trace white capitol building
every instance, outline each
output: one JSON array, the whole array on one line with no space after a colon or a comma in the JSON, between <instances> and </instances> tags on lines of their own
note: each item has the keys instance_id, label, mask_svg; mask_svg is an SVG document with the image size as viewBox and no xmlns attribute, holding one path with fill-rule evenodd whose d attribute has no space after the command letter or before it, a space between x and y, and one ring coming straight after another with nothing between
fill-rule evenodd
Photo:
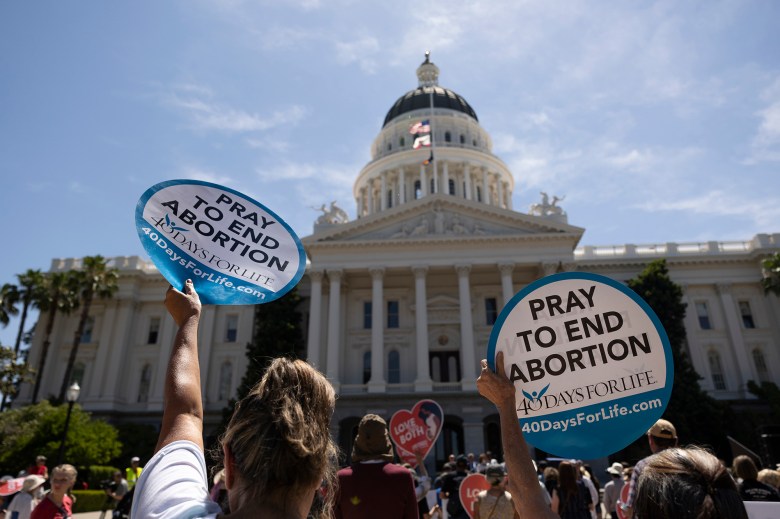
<instances>
[{"instance_id":1,"label":"white capitol building","mask_svg":"<svg viewBox=\"0 0 780 519\"><path fill-rule=\"evenodd\" d=\"M445 425L435 452L438 462L451 452L500 452L500 436L494 407L476 393L479 360L485 356L491 327L505 302L526 285L543 276L562 271L587 271L624 281L637 275L650 260L666 258L672 279L683 287L688 310L685 320L690 358L705 390L718 399L747 399L747 381L780 381L780 299L763 295L760 261L780 249L780 234L760 234L741 242L672 243L599 247L578 245L585 229L570 225L557 197L546 195L526 213L511 207L515 179L504 162L492 153L492 140L467 100L438 84L439 69L427 59L417 70L419 86L400 97L390 109L371 149L372 160L358 173L353 189L357 218L350 221L344 211L332 203L314 225L314 233L303 240L310 263L299 287L308 360L326 374L340 395L332 425L335 439L349 453L354 429L364 413L373 412L388 418L396 411L427 397L436 400L445 412ZM120 270L119 290L114 299L93 303L91 326L79 350L73 376L82 385L80 404L89 412L115 420L159 424L163 403L163 381L175 328L161 301L168 284L150 261L137 257L115 257L110 264ZM247 368L246 345L252 338L254 306L206 306L203 311L200 334L200 354L207 433L214 429ZM57 319L40 395L57 394L78 315ZM413 150L409 126L424 119L431 120L433 147ZM79 268L80 259L53 260L52 271ZM29 355L32 366L38 363L43 337L36 333ZM24 383L16 404L30 403L32 386ZM421 164L433 151L434 162Z\"/></svg>"}]
</instances>

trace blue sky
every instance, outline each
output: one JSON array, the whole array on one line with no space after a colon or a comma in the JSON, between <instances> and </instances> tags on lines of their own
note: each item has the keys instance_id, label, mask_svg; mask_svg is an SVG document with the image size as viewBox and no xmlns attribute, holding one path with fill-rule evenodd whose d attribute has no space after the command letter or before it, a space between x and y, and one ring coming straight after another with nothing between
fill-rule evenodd
<instances>
[{"instance_id":1,"label":"blue sky","mask_svg":"<svg viewBox=\"0 0 780 519\"><path fill-rule=\"evenodd\" d=\"M53 257L144 255L133 224L135 203L146 188L165 179L188 178L216 181L246 193L281 215L302 236L309 235L318 213L310 207L336 200L354 218L352 183L369 158L369 148L394 100L417 85L415 71L427 48L441 71L440 83L468 99L494 141L494 152L507 163L515 175L514 208L524 211L545 191L561 196L571 224L587 228L581 245L749 239L758 232L780 232L780 51L780 3L773 1L522 1L516 0L417 2L183 0L162 2L0 2L0 213L4 222L0 283L15 281L15 275L29 268L48 269ZM0 331L2 344L13 343L14 325Z\"/></svg>"}]
</instances>

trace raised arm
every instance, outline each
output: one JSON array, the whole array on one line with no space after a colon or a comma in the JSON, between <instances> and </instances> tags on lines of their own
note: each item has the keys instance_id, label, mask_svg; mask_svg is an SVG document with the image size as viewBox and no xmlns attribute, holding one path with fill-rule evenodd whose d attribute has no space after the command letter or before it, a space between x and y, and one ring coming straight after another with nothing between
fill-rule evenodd
<instances>
[{"instance_id":1,"label":"raised arm","mask_svg":"<svg viewBox=\"0 0 780 519\"><path fill-rule=\"evenodd\" d=\"M486 360L482 360L482 372L476 383L480 394L496 405L499 414L504 454L509 477L509 491L513 497L513 502L517 515L522 519L558 519L557 514L553 513L541 494L544 490L540 486L529 453L527 444L522 434L516 412L515 387L505 375L503 357L503 352L499 352L496 359L497 372L493 372L488 368Z\"/></svg>"},{"instance_id":2,"label":"raised arm","mask_svg":"<svg viewBox=\"0 0 780 519\"><path fill-rule=\"evenodd\" d=\"M203 413L197 339L197 334L201 308L200 300L191 280L186 280L183 292L171 287L166 292L165 305L179 328L175 337L166 374L164 392L164 411L160 433L155 453L163 447L177 440L190 440L203 450L202 432L203 428Z\"/></svg>"}]
</instances>

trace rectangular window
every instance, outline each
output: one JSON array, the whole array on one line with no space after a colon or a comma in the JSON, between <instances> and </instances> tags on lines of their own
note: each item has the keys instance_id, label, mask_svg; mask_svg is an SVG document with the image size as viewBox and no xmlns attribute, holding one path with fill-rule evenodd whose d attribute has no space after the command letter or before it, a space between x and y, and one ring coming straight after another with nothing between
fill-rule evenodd
<instances>
[{"instance_id":1,"label":"rectangular window","mask_svg":"<svg viewBox=\"0 0 780 519\"><path fill-rule=\"evenodd\" d=\"M485 304L486 324L491 325L495 324L498 315L497 306L497 302L496 298L485 298Z\"/></svg>"},{"instance_id":2,"label":"rectangular window","mask_svg":"<svg viewBox=\"0 0 780 519\"><path fill-rule=\"evenodd\" d=\"M94 325L94 318L90 316L86 320L81 336L80 343L92 343L92 337Z\"/></svg>"},{"instance_id":3,"label":"rectangular window","mask_svg":"<svg viewBox=\"0 0 780 519\"><path fill-rule=\"evenodd\" d=\"M746 329L754 329L756 326L752 314L749 302L747 301L738 301L739 309L742 320L743 326Z\"/></svg>"},{"instance_id":4,"label":"rectangular window","mask_svg":"<svg viewBox=\"0 0 780 519\"><path fill-rule=\"evenodd\" d=\"M702 330L707 330L712 329L707 304L708 303L701 301L695 303L696 310L698 318L699 325Z\"/></svg>"},{"instance_id":5,"label":"rectangular window","mask_svg":"<svg viewBox=\"0 0 780 519\"><path fill-rule=\"evenodd\" d=\"M226 323L225 342L237 342L238 315L228 315L226 318Z\"/></svg>"},{"instance_id":6,"label":"rectangular window","mask_svg":"<svg viewBox=\"0 0 780 519\"><path fill-rule=\"evenodd\" d=\"M712 375L713 384L716 390L726 390L726 386L719 354L714 351L709 351L708 358Z\"/></svg>"},{"instance_id":7,"label":"rectangular window","mask_svg":"<svg viewBox=\"0 0 780 519\"><path fill-rule=\"evenodd\" d=\"M429 367L431 379L435 382L455 382L460 381L460 356L458 351L440 351L429 353Z\"/></svg>"},{"instance_id":8,"label":"rectangular window","mask_svg":"<svg viewBox=\"0 0 780 519\"><path fill-rule=\"evenodd\" d=\"M363 329L372 329L372 302L363 302Z\"/></svg>"},{"instance_id":9,"label":"rectangular window","mask_svg":"<svg viewBox=\"0 0 780 519\"><path fill-rule=\"evenodd\" d=\"M387 301L387 328L399 328L399 301Z\"/></svg>"},{"instance_id":10,"label":"rectangular window","mask_svg":"<svg viewBox=\"0 0 780 519\"><path fill-rule=\"evenodd\" d=\"M161 319L158 317L153 317L150 319L147 340L147 344L156 344L158 340Z\"/></svg>"}]
</instances>

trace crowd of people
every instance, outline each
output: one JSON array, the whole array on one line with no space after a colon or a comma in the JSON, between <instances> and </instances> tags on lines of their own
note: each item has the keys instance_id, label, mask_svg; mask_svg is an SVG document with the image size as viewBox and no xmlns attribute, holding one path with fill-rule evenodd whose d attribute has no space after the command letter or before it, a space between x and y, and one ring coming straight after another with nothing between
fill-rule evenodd
<instances>
[{"instance_id":1,"label":"crowd of people","mask_svg":"<svg viewBox=\"0 0 780 519\"><path fill-rule=\"evenodd\" d=\"M71 491L75 489L88 490L87 482L78 479L78 470L71 464L60 464L53 468L50 478L45 456L38 455L34 464L19 473L19 478L24 478L21 489L16 493L0 498L0 519L64 519L72 516L76 498ZM142 470L139 457L132 457L131 466L124 471L115 470L111 479L100 486L106 497L101 510L100 519L104 519L107 514L121 519L128 516L132 498L132 489ZM135 473L136 478L126 479L125 474ZM4 476L3 480L12 480L11 476Z\"/></svg>"},{"instance_id":2,"label":"crowd of people","mask_svg":"<svg viewBox=\"0 0 780 519\"><path fill-rule=\"evenodd\" d=\"M502 353L497 354L495 373L484 360L477 384L479 393L498 408L504 459L501 464L489 454L452 456L435 478L429 477L422 453L416 453L416 467L398 464L385 419L369 413L360 422L348 466L338 470L338 450L330 435L330 423L337 399L332 386L320 372L302 360L272 359L259 383L236 406L214 457L218 460L210 486L207 474L203 438L203 409L197 337L202 304L192 282L188 279L181 291L170 286L164 303L178 327L166 372L164 394L166 403L155 453L142 471L136 457L124 474L116 471L114 489L107 492L107 504L132 500L130 518L164 518L270 517L282 519L428 519L546 519L594 519L622 517L645 519L748 519L743 500L780 501L778 471L758 470L752 458L738 455L730 472L711 452L696 447L680 448L674 425L661 419L646 432L651 455L631 467L615 462L606 470L609 480L602 490L597 476L578 460L564 460L555 465L533 462L516 416L515 388L505 374ZM10 507L24 508L32 519L58 519L72 516L72 500L68 494L77 478L76 468L63 464L52 469L49 493L42 492L48 477L44 460L28 477ZM460 499L460 486L472 472L484 474L487 489L481 490L467 511ZM620 499L624 485L629 487L625 502Z\"/></svg>"}]
</instances>

